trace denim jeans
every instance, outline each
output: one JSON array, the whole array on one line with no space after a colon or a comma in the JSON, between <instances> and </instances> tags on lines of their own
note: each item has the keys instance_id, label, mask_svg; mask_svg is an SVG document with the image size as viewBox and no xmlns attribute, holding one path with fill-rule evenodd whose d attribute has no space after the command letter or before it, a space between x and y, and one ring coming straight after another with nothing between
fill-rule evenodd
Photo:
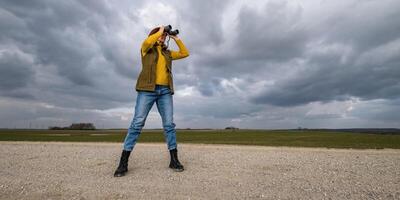
<instances>
[{"instance_id":1,"label":"denim jeans","mask_svg":"<svg viewBox=\"0 0 400 200\"><path fill-rule=\"evenodd\" d=\"M138 91L135 108L134 116L132 121L128 129L127 134L124 141L124 150L128 151L132 151L136 143L137 139L141 133L142 128L144 127L147 116L153 105L156 101L157 109L160 114L162 119L162 123L164 131L164 135L169 150L177 148L176 137L176 132L175 127L176 125L173 121L173 99L169 87L165 85L156 85L154 92L150 91Z\"/></svg>"}]
</instances>

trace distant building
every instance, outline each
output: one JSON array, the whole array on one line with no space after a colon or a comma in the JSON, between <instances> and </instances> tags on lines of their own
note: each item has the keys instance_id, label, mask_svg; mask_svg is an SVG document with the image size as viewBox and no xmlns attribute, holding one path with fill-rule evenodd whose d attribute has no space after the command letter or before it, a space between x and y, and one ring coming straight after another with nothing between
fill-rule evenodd
<instances>
[{"instance_id":1,"label":"distant building","mask_svg":"<svg viewBox=\"0 0 400 200\"><path fill-rule=\"evenodd\" d=\"M91 123L73 123L69 128L69 129L74 130L94 130L96 129L94 125Z\"/></svg>"}]
</instances>

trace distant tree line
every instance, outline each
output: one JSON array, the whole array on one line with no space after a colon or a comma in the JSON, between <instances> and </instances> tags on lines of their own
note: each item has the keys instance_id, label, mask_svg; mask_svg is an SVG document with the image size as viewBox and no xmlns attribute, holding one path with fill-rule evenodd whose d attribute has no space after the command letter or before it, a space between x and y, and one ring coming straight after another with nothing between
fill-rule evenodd
<instances>
[{"instance_id":1,"label":"distant tree line","mask_svg":"<svg viewBox=\"0 0 400 200\"><path fill-rule=\"evenodd\" d=\"M227 130L238 130L239 128L231 126L224 128Z\"/></svg>"},{"instance_id":2,"label":"distant tree line","mask_svg":"<svg viewBox=\"0 0 400 200\"><path fill-rule=\"evenodd\" d=\"M91 123L74 123L69 126L67 127L56 127L58 126L49 127L49 130L94 130L96 129L94 125Z\"/></svg>"}]
</instances>

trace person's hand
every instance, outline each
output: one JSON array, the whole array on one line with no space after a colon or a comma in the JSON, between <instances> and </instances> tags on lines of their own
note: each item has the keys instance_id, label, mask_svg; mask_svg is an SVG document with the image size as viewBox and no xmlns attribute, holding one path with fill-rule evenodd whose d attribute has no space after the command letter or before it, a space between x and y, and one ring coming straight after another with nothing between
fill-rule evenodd
<instances>
[{"instance_id":1,"label":"person's hand","mask_svg":"<svg viewBox=\"0 0 400 200\"><path fill-rule=\"evenodd\" d=\"M172 39L176 40L180 39L175 35L176 36L173 35L169 35Z\"/></svg>"}]
</instances>

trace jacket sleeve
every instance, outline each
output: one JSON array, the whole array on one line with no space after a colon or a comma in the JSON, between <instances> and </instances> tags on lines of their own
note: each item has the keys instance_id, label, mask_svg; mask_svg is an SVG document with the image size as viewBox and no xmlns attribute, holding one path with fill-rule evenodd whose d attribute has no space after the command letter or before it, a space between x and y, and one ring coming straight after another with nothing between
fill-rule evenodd
<instances>
[{"instance_id":1,"label":"jacket sleeve","mask_svg":"<svg viewBox=\"0 0 400 200\"><path fill-rule=\"evenodd\" d=\"M170 51L171 53L172 60L175 60L187 57L188 55L189 57L189 52L183 43L181 39L177 39L176 41L178 48L179 46L179 51Z\"/></svg>"},{"instance_id":2,"label":"jacket sleeve","mask_svg":"<svg viewBox=\"0 0 400 200\"><path fill-rule=\"evenodd\" d=\"M147 38L146 38L142 44L141 49L142 56L144 56L151 47L156 43L158 39L163 33L160 28L160 30L159 31L151 35Z\"/></svg>"}]
</instances>

